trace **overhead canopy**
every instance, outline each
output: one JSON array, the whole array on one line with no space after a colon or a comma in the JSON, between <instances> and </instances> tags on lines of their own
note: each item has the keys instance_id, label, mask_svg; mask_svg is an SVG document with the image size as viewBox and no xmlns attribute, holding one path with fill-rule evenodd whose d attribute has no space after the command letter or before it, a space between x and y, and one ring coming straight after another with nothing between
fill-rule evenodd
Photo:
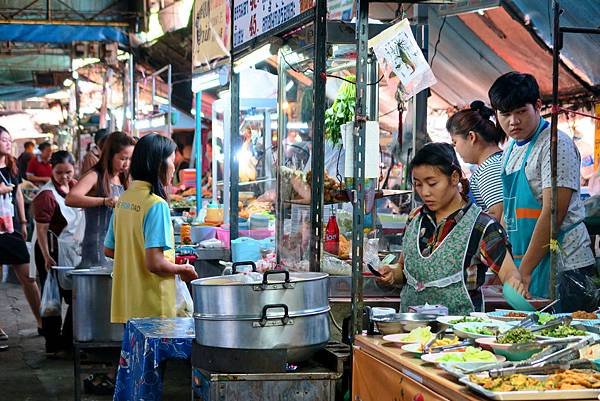
<instances>
[{"instance_id":1,"label":"overhead canopy","mask_svg":"<svg viewBox=\"0 0 600 401\"><path fill-rule=\"evenodd\" d=\"M0 24L0 41L8 41L38 43L51 43L70 44L74 42L81 41L117 42L123 45L127 45L129 41L127 36L121 29L113 27L95 26L55 25L41 24L43 25L22 24Z\"/></svg>"}]
</instances>

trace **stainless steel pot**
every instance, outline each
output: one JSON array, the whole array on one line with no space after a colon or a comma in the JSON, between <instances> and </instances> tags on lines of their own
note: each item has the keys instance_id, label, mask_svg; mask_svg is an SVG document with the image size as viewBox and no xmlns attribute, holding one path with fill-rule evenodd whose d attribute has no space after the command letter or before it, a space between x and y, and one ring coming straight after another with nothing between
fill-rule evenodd
<instances>
[{"instance_id":1,"label":"stainless steel pot","mask_svg":"<svg viewBox=\"0 0 600 401\"><path fill-rule=\"evenodd\" d=\"M123 324L110 324L111 298L112 282L111 269L78 269L69 272L73 280L73 334L74 340L82 342L92 342L121 341L123 334Z\"/></svg>"},{"instance_id":2,"label":"stainless steel pot","mask_svg":"<svg viewBox=\"0 0 600 401\"><path fill-rule=\"evenodd\" d=\"M292 273L282 270L268 271L263 274L261 281L247 282L248 277L243 275L235 274L236 270L241 264L237 262L232 268L233 275L199 279L192 281L194 305L194 312L205 317L221 318L225 316L245 318L260 318L264 305L279 304L286 304L291 315L321 311L329 305L328 296L328 275L324 273L313 272L303 273Z\"/></svg>"},{"instance_id":3,"label":"stainless steel pot","mask_svg":"<svg viewBox=\"0 0 600 401\"><path fill-rule=\"evenodd\" d=\"M293 273L280 270L251 275L235 274L228 276L206 278L193 281L194 313L197 343L204 346L237 349L287 349L288 361L300 361L311 356L313 352L324 346L330 338L328 314L330 309L327 294L328 275L323 273ZM233 273L239 264L233 267Z\"/></svg>"},{"instance_id":4,"label":"stainless steel pot","mask_svg":"<svg viewBox=\"0 0 600 401\"><path fill-rule=\"evenodd\" d=\"M286 304L271 304L263 306L261 316L257 318L205 318L195 313L195 325L196 341L201 345L213 347L241 349L286 349L288 362L299 362L311 357L313 353L326 345L330 337L328 314L329 306L316 312L292 315Z\"/></svg>"}]
</instances>

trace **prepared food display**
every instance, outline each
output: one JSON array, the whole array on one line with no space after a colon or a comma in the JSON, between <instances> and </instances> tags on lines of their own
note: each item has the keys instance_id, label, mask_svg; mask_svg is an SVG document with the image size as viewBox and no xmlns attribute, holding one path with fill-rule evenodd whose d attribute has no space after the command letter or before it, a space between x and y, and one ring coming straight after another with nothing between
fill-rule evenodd
<instances>
[{"instance_id":1,"label":"prepared food display","mask_svg":"<svg viewBox=\"0 0 600 401\"><path fill-rule=\"evenodd\" d=\"M553 315L548 313L542 312L535 312L535 313L538 317L538 323L539 325L543 325L552 320L556 318L557 317Z\"/></svg>"},{"instance_id":2,"label":"prepared food display","mask_svg":"<svg viewBox=\"0 0 600 401\"><path fill-rule=\"evenodd\" d=\"M497 344L520 344L527 343L535 341L535 335L529 331L523 328L516 328L508 331L502 335L498 337Z\"/></svg>"},{"instance_id":3,"label":"prepared food display","mask_svg":"<svg viewBox=\"0 0 600 401\"><path fill-rule=\"evenodd\" d=\"M593 320L598 319L598 315L595 313L583 311L576 311L571 314L571 315L573 319L586 320Z\"/></svg>"},{"instance_id":4,"label":"prepared food display","mask_svg":"<svg viewBox=\"0 0 600 401\"><path fill-rule=\"evenodd\" d=\"M441 347L447 346L459 343L459 341L458 337L454 336L453 337L447 338L437 339L431 343L430 348ZM420 348L419 346L419 351L423 351L423 348L426 343L427 342L422 342Z\"/></svg>"},{"instance_id":5,"label":"prepared food display","mask_svg":"<svg viewBox=\"0 0 600 401\"><path fill-rule=\"evenodd\" d=\"M464 317L457 319L452 320L448 322L449 324L454 325L461 323L469 323L486 322L490 320L478 317L464 316Z\"/></svg>"},{"instance_id":6,"label":"prepared food display","mask_svg":"<svg viewBox=\"0 0 600 401\"><path fill-rule=\"evenodd\" d=\"M488 351L483 350L480 348L468 346L464 352L449 352L438 358L436 362L454 362L458 363L467 362L496 362L497 360L496 356L492 353Z\"/></svg>"},{"instance_id":7,"label":"prepared food display","mask_svg":"<svg viewBox=\"0 0 600 401\"><path fill-rule=\"evenodd\" d=\"M496 392L531 391L562 390L573 390L600 389L600 373L592 370L585 370L573 369L563 371L550 375L545 378L537 378L522 374L515 374L508 376L493 378L473 374L468 376L470 381L483 387L484 389Z\"/></svg>"},{"instance_id":8,"label":"prepared food display","mask_svg":"<svg viewBox=\"0 0 600 401\"><path fill-rule=\"evenodd\" d=\"M510 312L505 315L506 317L515 318L524 318L528 316L528 314L523 312Z\"/></svg>"},{"instance_id":9,"label":"prepared food display","mask_svg":"<svg viewBox=\"0 0 600 401\"><path fill-rule=\"evenodd\" d=\"M418 327L412 330L408 335L404 337L404 342L419 343L426 343L433 337L433 333L431 333L431 328L428 326L424 327Z\"/></svg>"},{"instance_id":10,"label":"prepared food display","mask_svg":"<svg viewBox=\"0 0 600 401\"><path fill-rule=\"evenodd\" d=\"M470 333L483 335L487 335L492 336L496 334L496 331L492 328L494 327L487 327L483 326L481 327L465 327L464 326L463 331Z\"/></svg>"},{"instance_id":11,"label":"prepared food display","mask_svg":"<svg viewBox=\"0 0 600 401\"><path fill-rule=\"evenodd\" d=\"M543 330L540 333L540 335L550 337L561 338L575 336L585 336L588 334L586 331L578 329L574 327L566 325L562 325L560 326Z\"/></svg>"}]
</instances>

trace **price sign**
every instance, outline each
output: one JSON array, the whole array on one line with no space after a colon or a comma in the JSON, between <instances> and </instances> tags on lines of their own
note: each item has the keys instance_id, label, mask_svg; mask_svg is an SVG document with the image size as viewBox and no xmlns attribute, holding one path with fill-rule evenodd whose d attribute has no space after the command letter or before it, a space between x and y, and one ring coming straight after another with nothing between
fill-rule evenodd
<instances>
[{"instance_id":1,"label":"price sign","mask_svg":"<svg viewBox=\"0 0 600 401\"><path fill-rule=\"evenodd\" d=\"M234 0L234 7L233 22L234 26L233 43L233 47L237 47L258 36L266 33L284 24L293 18L301 14L314 6L314 0Z\"/></svg>"}]
</instances>

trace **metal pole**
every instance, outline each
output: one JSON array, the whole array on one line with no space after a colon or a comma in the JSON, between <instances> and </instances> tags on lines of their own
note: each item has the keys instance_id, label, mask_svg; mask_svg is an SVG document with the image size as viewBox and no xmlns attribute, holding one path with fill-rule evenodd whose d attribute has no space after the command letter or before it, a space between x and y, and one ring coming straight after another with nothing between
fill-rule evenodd
<instances>
[{"instance_id":1,"label":"metal pole","mask_svg":"<svg viewBox=\"0 0 600 401\"><path fill-rule=\"evenodd\" d=\"M369 4L368 0L357 0L356 36L357 44L356 79L356 105L353 149L348 151L353 151L354 160L353 177L353 218L352 251L352 329L351 334L352 338L362 332L363 290L363 271L364 211L365 206L364 185L365 148L367 99L368 65L368 18Z\"/></svg>"},{"instance_id":2,"label":"metal pole","mask_svg":"<svg viewBox=\"0 0 600 401\"><path fill-rule=\"evenodd\" d=\"M196 178L196 219L199 215L202 208L202 118L201 114L202 104L202 90L195 93L195 134L194 138L195 156ZM169 68L169 78L171 76ZM170 122L169 124L169 134L170 132ZM170 111L169 113L169 120L170 118Z\"/></svg>"},{"instance_id":3,"label":"metal pole","mask_svg":"<svg viewBox=\"0 0 600 401\"><path fill-rule=\"evenodd\" d=\"M167 128L168 136L171 137L172 135L172 67L170 63L168 66L168 117ZM200 115L201 114L197 114L196 119L197 121L198 115ZM200 95L201 97L201 91L200 93L199 91Z\"/></svg>"},{"instance_id":4,"label":"metal pole","mask_svg":"<svg viewBox=\"0 0 600 401\"><path fill-rule=\"evenodd\" d=\"M231 175L230 188L230 240L238 239L239 233L239 222L238 220L239 208L238 204L239 200L239 168L238 153L240 149L240 120L239 118L240 110L239 87L240 75L234 72L232 67L231 73L230 91L231 111L231 124L229 132L231 140L230 160L231 166L230 177ZM232 66L234 58L232 56ZM227 191L228 187L223 189Z\"/></svg>"},{"instance_id":5,"label":"metal pole","mask_svg":"<svg viewBox=\"0 0 600 401\"><path fill-rule=\"evenodd\" d=\"M309 261L309 271L320 271L321 250L323 234L323 206L324 160L324 133L325 107L314 107L313 128L311 167L312 171L311 194L311 227ZM327 0L317 0L315 12L315 55L315 73L313 83L314 97L313 104L321 106L325 104L326 64L326 30Z\"/></svg>"},{"instance_id":6,"label":"metal pole","mask_svg":"<svg viewBox=\"0 0 600 401\"><path fill-rule=\"evenodd\" d=\"M129 81L130 85L129 89L131 121L130 134L133 134L135 129L136 113L135 108L136 110L135 86L135 77L134 70L135 72L134 61L134 57L133 53L130 53L129 62Z\"/></svg>"},{"instance_id":7,"label":"metal pole","mask_svg":"<svg viewBox=\"0 0 600 401\"><path fill-rule=\"evenodd\" d=\"M425 143L429 141L429 137L427 133L427 102L428 90L423 90L416 95L412 100L412 114L413 118L412 122L413 142L412 150L414 155ZM429 60L428 53L428 5L414 4L414 14L416 26L415 38L423 53L426 60Z\"/></svg>"},{"instance_id":8,"label":"metal pole","mask_svg":"<svg viewBox=\"0 0 600 401\"><path fill-rule=\"evenodd\" d=\"M551 243L555 243L559 228L557 224L557 151L558 135L557 131L558 119L558 100L559 64L560 50L562 46L562 34L560 31L560 5L558 0L554 0L553 54L552 74L552 104L550 145L551 159ZM556 289L557 283L556 279L557 267L557 253L561 250L555 250L551 247L550 255L551 259L550 283L550 299L556 299Z\"/></svg>"}]
</instances>

